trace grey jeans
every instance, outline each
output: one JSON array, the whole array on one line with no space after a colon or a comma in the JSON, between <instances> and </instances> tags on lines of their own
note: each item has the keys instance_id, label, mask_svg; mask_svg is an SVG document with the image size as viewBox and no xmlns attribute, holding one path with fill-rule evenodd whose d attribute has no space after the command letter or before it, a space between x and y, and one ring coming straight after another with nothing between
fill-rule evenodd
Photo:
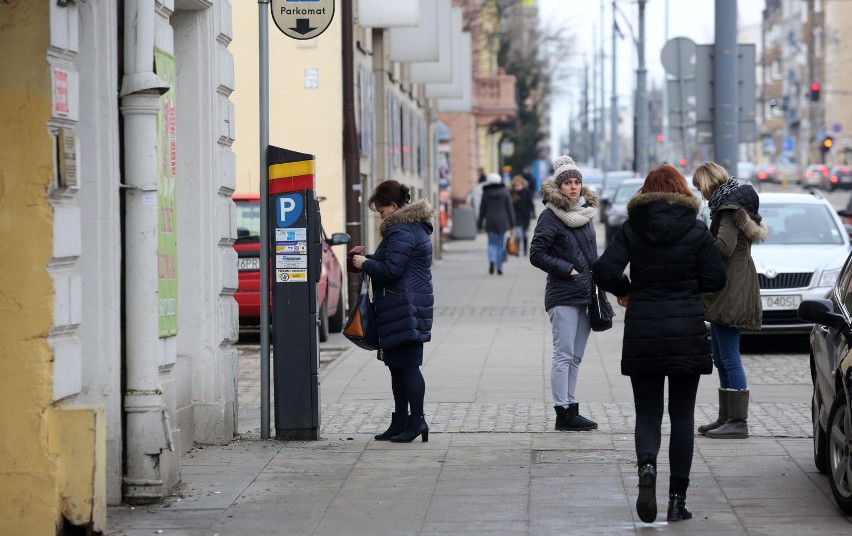
<instances>
[{"instance_id":1,"label":"grey jeans","mask_svg":"<svg viewBox=\"0 0 852 536\"><path fill-rule=\"evenodd\" d=\"M551 370L551 385L554 405L566 407L576 401L575 395L580 363L583 357L591 329L586 305L578 306L555 306L547 311L552 325L553 343L553 354Z\"/></svg>"}]
</instances>

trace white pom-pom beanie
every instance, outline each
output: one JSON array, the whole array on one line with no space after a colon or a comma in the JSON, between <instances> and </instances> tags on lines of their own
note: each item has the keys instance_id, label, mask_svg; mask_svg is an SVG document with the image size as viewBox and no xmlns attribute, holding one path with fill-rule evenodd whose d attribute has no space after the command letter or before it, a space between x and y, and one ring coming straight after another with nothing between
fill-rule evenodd
<instances>
[{"instance_id":1,"label":"white pom-pom beanie","mask_svg":"<svg viewBox=\"0 0 852 536\"><path fill-rule=\"evenodd\" d=\"M567 155L562 155L552 162L554 170L553 177L557 186L560 186L567 178L576 178L582 180L582 174L572 158Z\"/></svg>"}]
</instances>

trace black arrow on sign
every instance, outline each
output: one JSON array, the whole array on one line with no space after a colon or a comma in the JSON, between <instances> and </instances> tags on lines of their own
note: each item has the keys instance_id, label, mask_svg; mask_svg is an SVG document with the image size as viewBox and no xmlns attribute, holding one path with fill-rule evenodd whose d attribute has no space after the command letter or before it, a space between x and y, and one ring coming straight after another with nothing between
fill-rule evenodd
<instances>
[{"instance_id":1,"label":"black arrow on sign","mask_svg":"<svg viewBox=\"0 0 852 536\"><path fill-rule=\"evenodd\" d=\"M296 27L289 28L292 30L300 34L304 35L311 32L317 28L315 28L310 26L310 19L297 19Z\"/></svg>"}]
</instances>

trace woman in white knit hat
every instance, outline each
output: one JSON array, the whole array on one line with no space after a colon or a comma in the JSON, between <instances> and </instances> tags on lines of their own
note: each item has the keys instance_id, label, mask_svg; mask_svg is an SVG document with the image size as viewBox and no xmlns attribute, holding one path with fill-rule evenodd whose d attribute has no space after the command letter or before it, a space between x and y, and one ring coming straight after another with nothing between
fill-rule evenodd
<instances>
[{"instance_id":1,"label":"woman in white knit hat","mask_svg":"<svg viewBox=\"0 0 852 536\"><path fill-rule=\"evenodd\" d=\"M587 308L591 301L592 289L591 265L598 259L595 231L593 221L598 199L592 190L583 185L581 172L569 156L561 156L553 162L554 175L542 184L541 193L545 208L539 216L530 247L529 257L532 264L548 274L545 298L545 308L551 320L553 336L553 354L551 372L551 385L556 418L555 429L575 431L597 429L597 423L580 415L575 395L579 369L591 329Z\"/></svg>"}]
</instances>

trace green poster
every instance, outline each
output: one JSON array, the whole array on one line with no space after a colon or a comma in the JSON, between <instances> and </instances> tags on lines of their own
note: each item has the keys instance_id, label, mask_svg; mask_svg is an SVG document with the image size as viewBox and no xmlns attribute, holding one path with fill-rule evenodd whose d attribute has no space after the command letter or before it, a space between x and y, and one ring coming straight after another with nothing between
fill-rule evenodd
<instances>
[{"instance_id":1,"label":"green poster","mask_svg":"<svg viewBox=\"0 0 852 536\"><path fill-rule=\"evenodd\" d=\"M176 150L175 95L176 67L174 57L163 50L155 49L155 66L158 76L167 82L171 89L160 98L160 108L157 119L158 193L158 302L159 336L164 337L177 335L177 247L176 224Z\"/></svg>"}]
</instances>

